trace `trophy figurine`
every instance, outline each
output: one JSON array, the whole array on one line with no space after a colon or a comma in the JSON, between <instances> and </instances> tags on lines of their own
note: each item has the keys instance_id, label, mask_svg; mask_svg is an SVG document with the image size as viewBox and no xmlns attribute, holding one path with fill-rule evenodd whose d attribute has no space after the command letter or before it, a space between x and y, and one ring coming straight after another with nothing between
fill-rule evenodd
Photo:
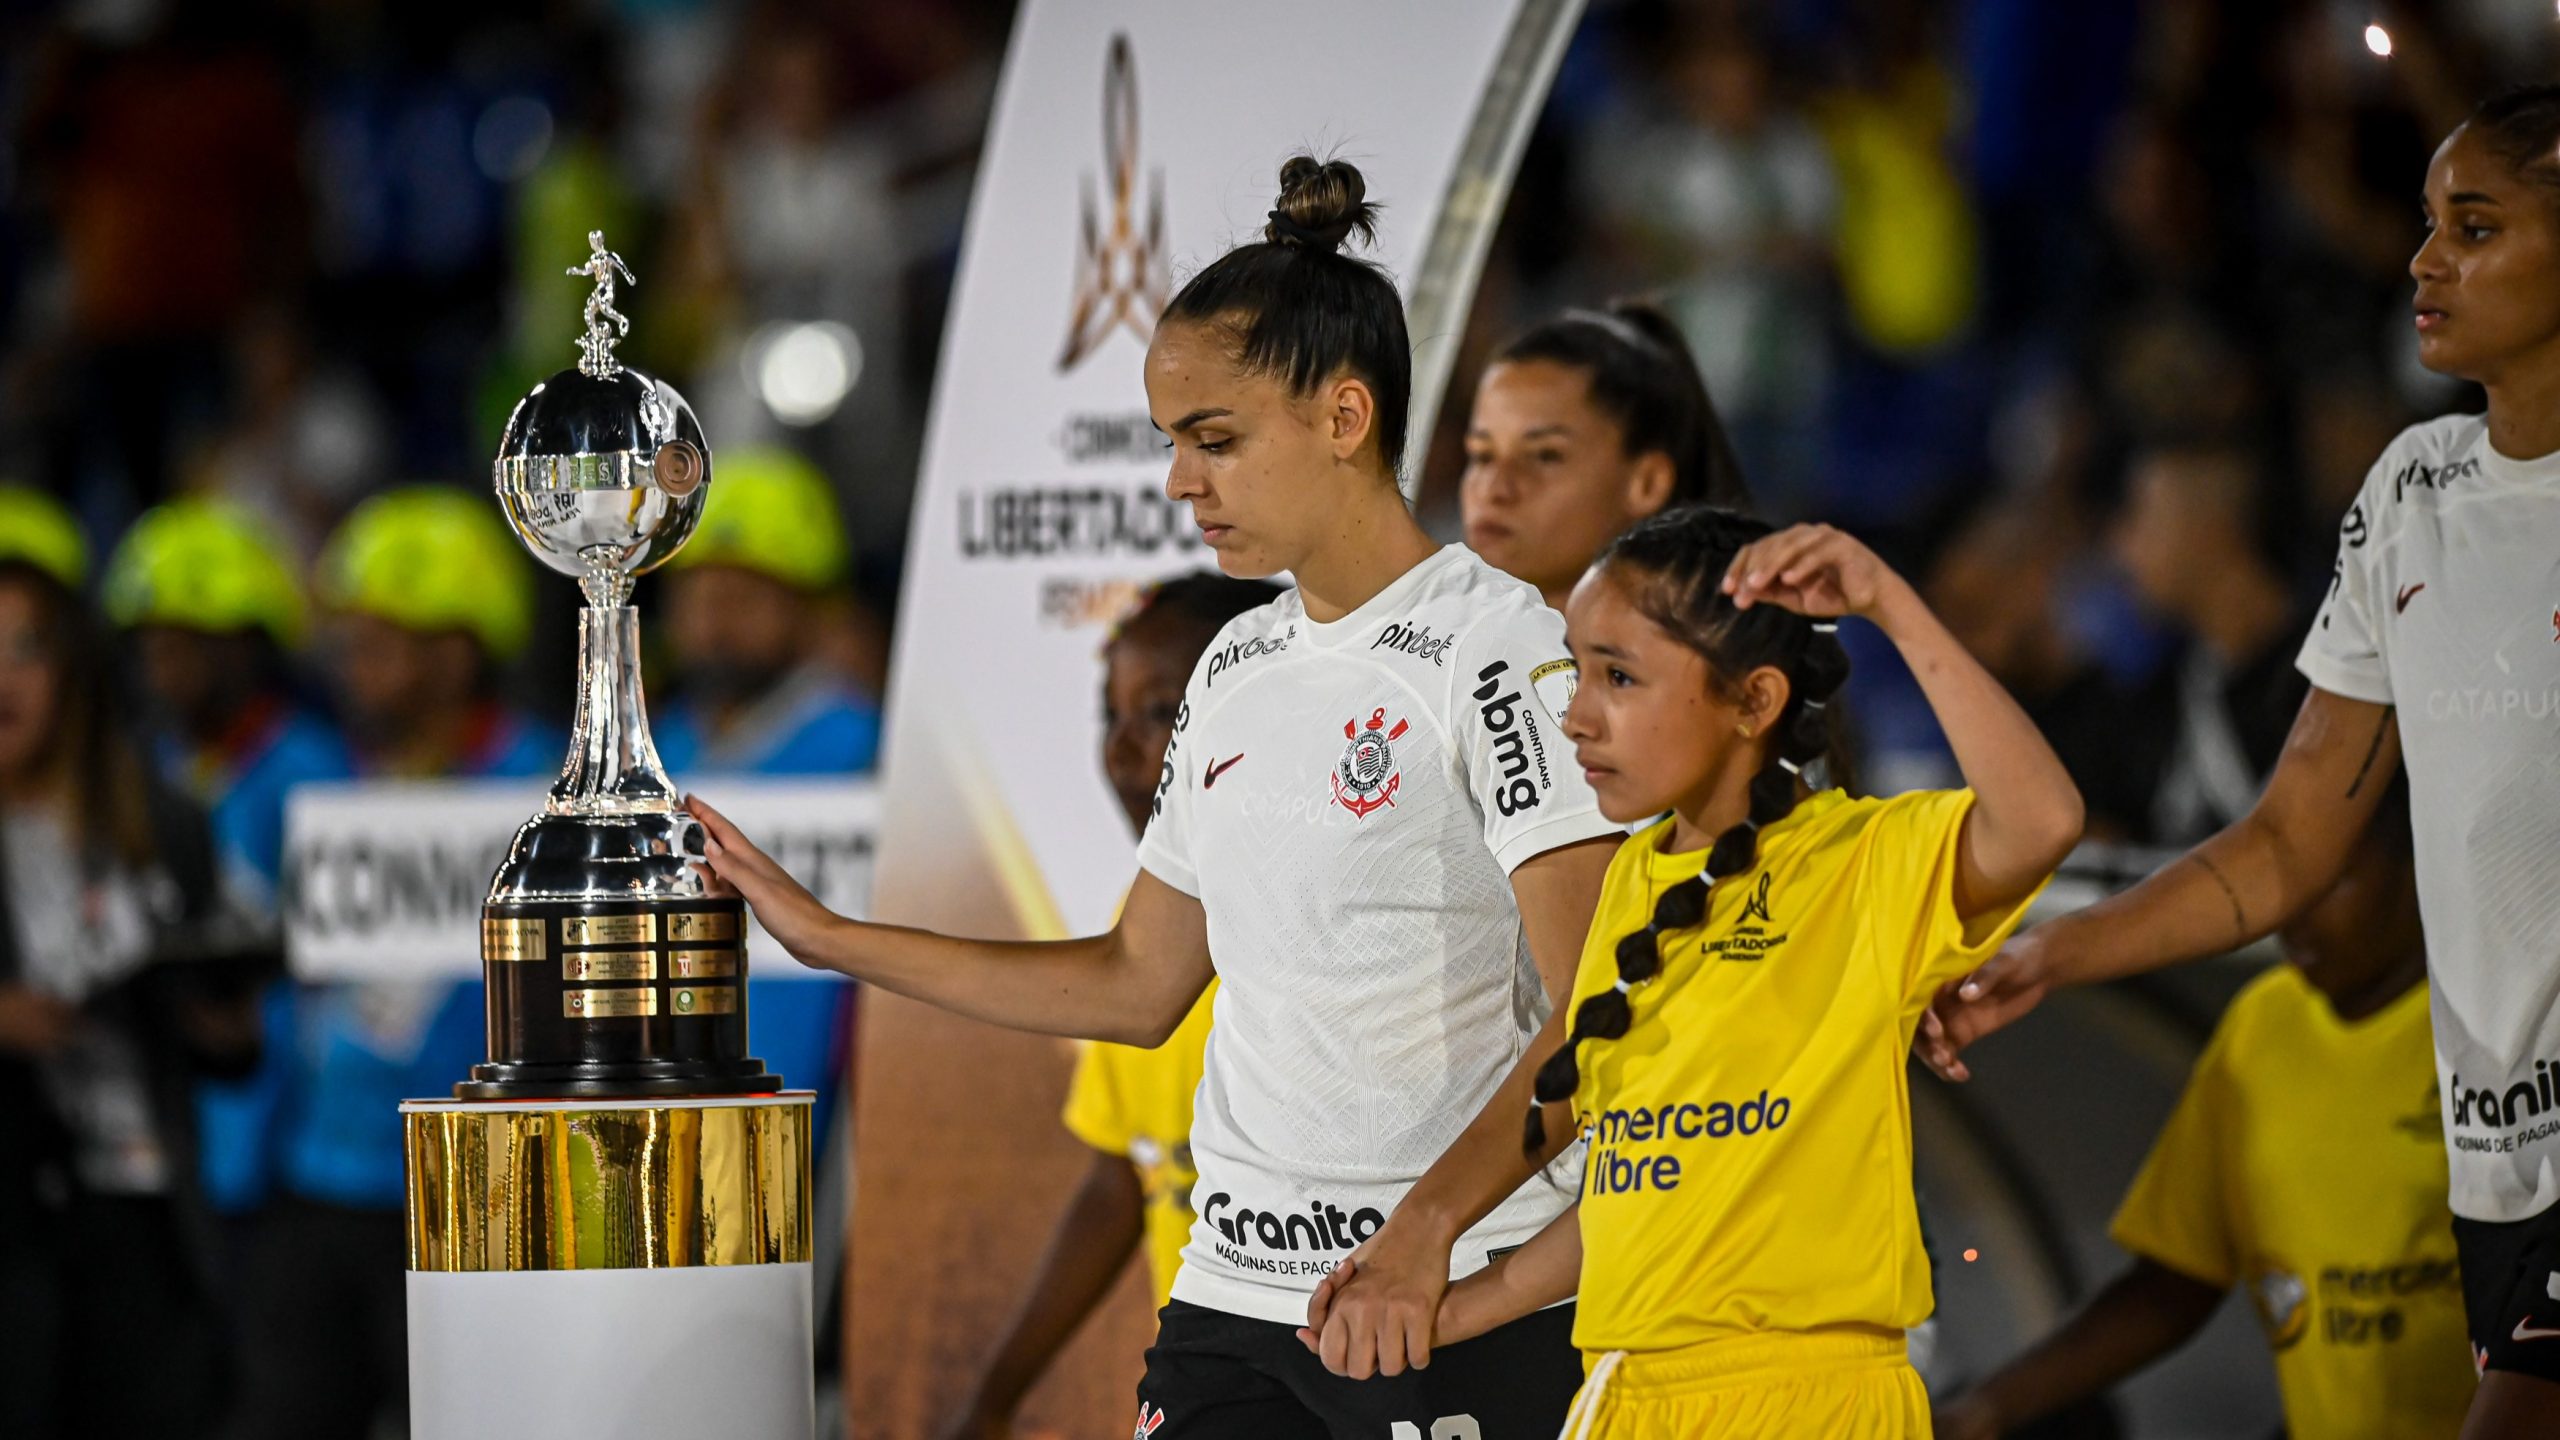
<instances>
[{"instance_id":1,"label":"trophy figurine","mask_svg":"<svg viewBox=\"0 0 2560 1440\"><path fill-rule=\"evenodd\" d=\"M462 1099L748 1094L778 1091L781 1081L746 1052L744 904L704 880L702 827L685 811L655 749L642 695L636 610L629 603L634 578L671 559L693 531L712 484L711 457L691 408L671 385L618 363L612 351L630 323L614 308L615 280L637 283L594 231L588 260L568 273L592 278L578 365L547 378L515 406L493 467L496 494L516 535L546 566L577 578L583 592L576 719L567 760L543 810L520 828L486 898L482 928L489 1056L454 1093Z\"/></svg>"}]
</instances>

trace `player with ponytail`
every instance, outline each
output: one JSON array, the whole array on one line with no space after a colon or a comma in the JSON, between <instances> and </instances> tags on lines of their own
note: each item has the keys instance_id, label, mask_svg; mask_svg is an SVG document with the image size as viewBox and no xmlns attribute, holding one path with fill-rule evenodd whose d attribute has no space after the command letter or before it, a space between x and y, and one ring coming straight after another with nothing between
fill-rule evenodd
<instances>
[{"instance_id":1,"label":"player with ponytail","mask_svg":"<svg viewBox=\"0 0 2560 1440\"><path fill-rule=\"evenodd\" d=\"M1582 680L1563 727L1606 815L1623 823L1664 816L1624 842L1610 871L1576 979L1570 1032L1553 1052L1532 1055L1379 1234L1317 1291L1302 1341L1341 1374L1371 1369L1380 1345L1445 1344L1579 1294L1575 1338L1590 1367L1567 1436L1925 1437L1928 1400L1905 1355L1904 1332L1933 1308L1913 1200L1905 1055L1918 1017L1941 985L1997 948L2081 830L2078 792L2031 722L1897 575L1852 537L1819 525L1779 531L1728 511L1685 506L1640 522L1612 544L1572 593L1566 623ZM1808 787L1848 665L1835 630L1852 615L1883 630L1916 675L1952 745L1969 788L1866 800ZM1526 1246L1447 1288L1432 1282L1445 1235L1579 1132L1590 1144L1578 1206Z\"/></svg>"},{"instance_id":2,"label":"player with ponytail","mask_svg":"<svg viewBox=\"0 0 2560 1440\"><path fill-rule=\"evenodd\" d=\"M1726 434L1685 340L1667 314L1644 300L1618 300L1600 309L1567 309L1505 343L1477 383L1465 438L1466 464L1460 494L1466 543L1492 565L1536 585L1557 610L1594 557L1629 524L1674 505L1705 503L1746 511L1750 500Z\"/></svg>"},{"instance_id":3,"label":"player with ponytail","mask_svg":"<svg viewBox=\"0 0 2560 1440\"><path fill-rule=\"evenodd\" d=\"M1364 1384L1327 1373L1294 1337L1319 1279L1401 1207L1405 1192L1530 1055L1562 1040L1555 1016L1618 838L1557 728L1574 680L1561 619L1534 587L1421 530L1399 490L1412 352L1394 283L1344 245L1373 235L1378 212L1354 166L1290 159L1262 236L1206 266L1171 299L1150 341L1143 371L1151 416L1169 441L1168 498L1188 505L1223 573L1243 579L1290 573L1297 589L1231 620L1209 641L1172 717L1127 903L1110 934L1058 943L991 944L861 923L830 914L707 805L710 864L745 895L770 934L799 960L997 1024L1155 1046L1218 978L1190 1138L1196 1217L1140 1388L1138 1429L1153 1440L1383 1440L1391 1434L1549 1440L1580 1380L1568 1307L1520 1317L1450 1348L1427 1373L1396 1363ZM1441 1284L1536 1236L1572 1197L1523 1168L1442 1260Z\"/></svg>"}]
</instances>

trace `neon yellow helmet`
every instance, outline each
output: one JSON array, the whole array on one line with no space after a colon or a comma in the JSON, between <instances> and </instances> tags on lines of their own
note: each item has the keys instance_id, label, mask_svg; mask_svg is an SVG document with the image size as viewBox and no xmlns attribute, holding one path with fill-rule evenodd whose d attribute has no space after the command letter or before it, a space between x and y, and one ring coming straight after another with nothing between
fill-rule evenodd
<instances>
[{"instance_id":1,"label":"neon yellow helmet","mask_svg":"<svg viewBox=\"0 0 2560 1440\"><path fill-rule=\"evenodd\" d=\"M0 561L23 562L45 573L69 590L78 591L86 581L88 562L87 544L71 513L48 495L22 486L0 484Z\"/></svg>"},{"instance_id":2,"label":"neon yellow helmet","mask_svg":"<svg viewBox=\"0 0 2560 1440\"><path fill-rule=\"evenodd\" d=\"M305 600L286 550L245 509L217 500L187 497L152 508L137 520L109 559L102 595L109 618L122 627L158 624L216 633L258 628L288 649L299 642L305 621Z\"/></svg>"},{"instance_id":3,"label":"neon yellow helmet","mask_svg":"<svg viewBox=\"0 0 2560 1440\"><path fill-rule=\"evenodd\" d=\"M844 580L849 565L840 511L828 482L815 466L795 453L777 448L748 448L718 456L713 481L695 531L672 563L678 569L720 564L755 571L805 591L824 590Z\"/></svg>"},{"instance_id":4,"label":"neon yellow helmet","mask_svg":"<svg viewBox=\"0 0 2560 1440\"><path fill-rule=\"evenodd\" d=\"M318 565L315 587L322 602L332 608L371 615L411 630L428 631L455 629L469 632L493 656L505 658L520 652L529 635L535 598L524 553L488 498L438 486L414 486L385 493L360 504L332 536Z\"/></svg>"}]
</instances>

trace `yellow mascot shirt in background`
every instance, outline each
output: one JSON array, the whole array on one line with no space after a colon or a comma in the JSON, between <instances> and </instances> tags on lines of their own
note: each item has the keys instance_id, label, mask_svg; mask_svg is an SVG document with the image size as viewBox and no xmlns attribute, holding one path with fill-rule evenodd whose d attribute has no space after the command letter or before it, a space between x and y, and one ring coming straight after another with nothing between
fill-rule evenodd
<instances>
[{"instance_id":1,"label":"yellow mascot shirt in background","mask_svg":"<svg viewBox=\"0 0 2560 1440\"><path fill-rule=\"evenodd\" d=\"M1662 975L1632 992L1633 1026L1623 1039L1584 1045L1576 1104L1591 1137L1580 1210L1583 1263L1575 1340L1586 1352L1660 1351L1749 1336L1861 1327L1900 1366L1901 1331L1932 1313L1932 1290L1915 1211L1906 1064L1917 1018L1936 988L1993 953L2022 917L2032 895L1965 924L1956 908L1959 843L1973 793L1934 791L1875 801L1819 791L1761 834L1757 865L1714 885L1704 925L1664 937ZM1576 980L1575 1003L1616 983L1615 945L1646 924L1662 892L1702 871L1705 851L1665 855L1668 819L1629 839L1612 864Z\"/></svg>"},{"instance_id":2,"label":"yellow mascot shirt in background","mask_svg":"<svg viewBox=\"0 0 2560 1440\"><path fill-rule=\"evenodd\" d=\"M2301 972L2286 964L2256 979L2233 1000L2116 1218L2111 1233L2125 1249L2218 1288L2245 1287L2273 1350L2289 1433L2298 1440L2351 1436L2456 1434L2475 1391L2453 1238L2426 989L2423 983L2361 1022L2343 1022Z\"/></svg>"},{"instance_id":3,"label":"yellow mascot shirt in background","mask_svg":"<svg viewBox=\"0 0 2560 1440\"><path fill-rule=\"evenodd\" d=\"M1061 1118L1069 1131L1095 1150L1127 1158L1140 1176L1145 1203L1145 1240L1158 1310L1167 1302L1193 1224L1192 1191L1196 1176L1189 1145L1193 1105L1202 1074L1216 986L1214 979L1173 1035L1153 1051L1102 1042L1083 1046Z\"/></svg>"}]
</instances>

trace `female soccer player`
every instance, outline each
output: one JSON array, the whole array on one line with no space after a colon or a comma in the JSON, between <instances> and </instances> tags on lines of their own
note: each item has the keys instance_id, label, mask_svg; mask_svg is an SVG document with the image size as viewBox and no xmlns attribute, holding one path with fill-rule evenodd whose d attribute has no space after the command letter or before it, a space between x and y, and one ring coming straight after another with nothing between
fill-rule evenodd
<instances>
[{"instance_id":1,"label":"female soccer player","mask_svg":"<svg viewBox=\"0 0 2560 1440\"><path fill-rule=\"evenodd\" d=\"M2549 944L2560 908L2560 610L2551 557L2560 546L2560 86L2537 85L2488 101L2435 152L2423 187L2428 236L2411 262L2420 359L2431 369L2482 384L2488 413L2447 416L2406 429L2382 454L2345 519L2331 589L2297 661L2313 686L2264 793L2251 812L2133 890L2030 932L1940 1000L1921 1054L1943 1074L1962 1079L1961 1047L2026 1012L2053 986L2090 983L2228 951L2268 933L2330 888L2406 753L2454 1220L2472 1347L2484 1379L2463 1433L2467 1440L2560 1433L2560 1061L2560 973Z\"/></svg>"},{"instance_id":2,"label":"female soccer player","mask_svg":"<svg viewBox=\"0 0 2560 1440\"><path fill-rule=\"evenodd\" d=\"M1453 1350L1433 1370L1366 1386L1331 1377L1293 1338L1315 1283L1399 1206L1405 1191L1503 1082L1564 990L1616 838L1555 727L1574 680L1558 617L1532 587L1422 533L1395 486L1405 436L1410 350L1397 293L1380 271L1337 250L1374 223L1357 170L1301 157L1286 164L1265 240L1236 249L1196 275L1167 306L1144 364L1150 410L1174 448L1166 493L1186 503L1228 575L1293 574L1297 590L1225 627L1194 673L1156 786L1137 879L1111 933L1073 942L998 945L858 923L830 914L707 805L711 866L745 895L774 938L796 957L980 1019L1039 1031L1154 1045L1173 1030L1217 969L1221 982L1192 1131L1198 1218L1142 1384L1140 1428L1154 1439L1389 1435L1552 1436L1578 1378L1563 1312L1527 1317ZM1461 1275L1532 1236L1567 1203L1554 1185L1530 1184L1489 1212L1448 1258Z\"/></svg>"},{"instance_id":3,"label":"female soccer player","mask_svg":"<svg viewBox=\"0 0 2560 1440\"><path fill-rule=\"evenodd\" d=\"M1928 1435L1927 1397L1905 1354L1905 1332L1933 1308L1913 1199L1905 1057L1916 1020L1940 985L1996 948L2080 832L2078 792L2031 722L1898 577L1858 541L1827 527L1769 528L1729 512L1691 506L1637 524L1577 586L1567 612L1572 647L1586 677L1564 724L1606 815L1625 822L1670 812L1620 848L1584 950L1567 1044L1526 1062L1462 1140L1420 1180L1385 1230L1319 1293L1302 1336L1338 1373L1365 1374L1382 1353L1406 1358L1575 1295L1590 1374L1566 1433L1578 1437L1919 1437ZM1802 791L1801 772L1827 749L1830 703L1848 674L1834 616L1870 620L1894 642L1933 706L1971 789L1876 800ZM1575 1116L1591 1144L1579 1206L1524 1249L1442 1291L1445 1238L1563 1142Z\"/></svg>"},{"instance_id":4,"label":"female soccer player","mask_svg":"<svg viewBox=\"0 0 2560 1440\"><path fill-rule=\"evenodd\" d=\"M1526 331L1504 347L1477 383L1466 440L1467 465L1460 494L1468 545L1495 567L1533 583L1558 610L1594 556L1625 527L1670 505L1701 502L1748 510L1748 492L1686 342L1668 317L1648 303L1619 300L1601 311L1569 310Z\"/></svg>"}]
</instances>

